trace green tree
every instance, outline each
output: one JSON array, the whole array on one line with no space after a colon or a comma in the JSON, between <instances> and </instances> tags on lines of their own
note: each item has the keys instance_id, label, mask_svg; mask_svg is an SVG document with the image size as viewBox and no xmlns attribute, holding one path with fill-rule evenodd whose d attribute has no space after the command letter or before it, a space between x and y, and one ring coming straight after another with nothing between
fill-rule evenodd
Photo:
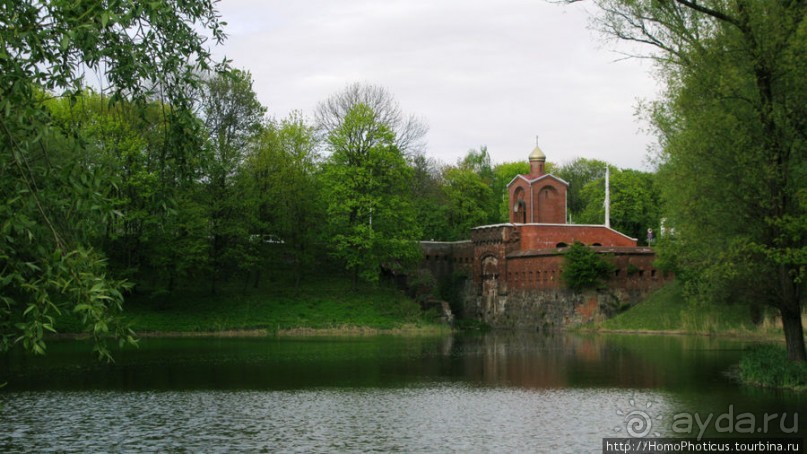
<instances>
[{"instance_id":1,"label":"green tree","mask_svg":"<svg viewBox=\"0 0 807 454\"><path fill-rule=\"evenodd\" d=\"M328 135L327 144L331 154L325 164L321 178L327 210L328 239L333 255L343 262L352 275L355 287L359 277L371 281L378 280L382 265L393 269L407 266L419 257L419 249L416 242L422 234L415 222L415 210L411 200L412 171L396 144L395 136L369 106L359 103L348 111L341 124Z\"/></svg>"},{"instance_id":2,"label":"green tree","mask_svg":"<svg viewBox=\"0 0 807 454\"><path fill-rule=\"evenodd\" d=\"M213 1L186 3L163 1L114 3L22 0L5 3L0 10L0 177L0 220L0 348L5 349L18 340L31 351L44 352L43 332L55 330L60 315L71 310L83 319L85 328L96 340L96 350L103 356L109 356L104 341L109 334L131 340L128 331L115 320L122 307L122 283L107 276L105 260L94 246L94 239L115 215L106 176L101 174L101 168L80 161L84 146L73 131L58 131L45 101L64 92L68 98L83 89L85 73L97 76L112 103L128 98L138 103L160 92L179 118L189 119L187 85L196 83L196 72L212 69L206 31L219 43L224 36ZM175 135L177 146L195 132L185 127L186 134Z\"/></svg>"},{"instance_id":3,"label":"green tree","mask_svg":"<svg viewBox=\"0 0 807 454\"><path fill-rule=\"evenodd\" d=\"M454 167L449 167L444 172L443 177L445 181L443 189L448 200L448 209L447 218L450 230L451 240L467 239L470 234L470 229L477 226L489 224L491 219L491 206L496 207L493 198L493 192L490 186L484 182L481 176L470 169L465 169Z\"/></svg>"},{"instance_id":4,"label":"green tree","mask_svg":"<svg viewBox=\"0 0 807 454\"><path fill-rule=\"evenodd\" d=\"M258 243L262 267L267 268L279 264L289 264L295 283L299 284L305 272L313 267L318 252L317 241L320 236L322 220L320 213L324 210L316 177L318 159L317 142L313 126L306 123L300 112L294 112L278 123L272 122L264 129L252 154L248 157L243 173L247 189L240 194L255 197L254 207L257 211L251 233L251 238ZM256 269L254 285L258 285L260 269Z\"/></svg>"},{"instance_id":5,"label":"green tree","mask_svg":"<svg viewBox=\"0 0 807 454\"><path fill-rule=\"evenodd\" d=\"M112 218L97 242L110 260L110 270L116 275L138 283L148 280L154 290L172 289L175 281L190 270L189 263L198 263L200 242L206 241L204 231L189 226L201 223L185 218L196 212L186 205L191 201L182 195L194 185L192 180L199 170L199 159L194 159L193 146L177 147L166 138L171 127L170 107L156 101L145 103L120 102L110 105L109 98L87 89L71 99L55 97L46 103L55 128L78 139L68 153L87 167L97 168L106 177L111 205L119 215ZM181 196L186 203L176 203Z\"/></svg>"},{"instance_id":6,"label":"green tree","mask_svg":"<svg viewBox=\"0 0 807 454\"><path fill-rule=\"evenodd\" d=\"M655 182L656 174L629 169L618 170L612 168L610 175L610 224L615 229L641 241L646 238L645 234L648 227L658 231L661 215L661 195ZM588 183L579 194L580 198L585 204L583 211L576 217L579 223L600 224L604 222L604 205L605 189L604 178L599 178Z\"/></svg>"},{"instance_id":7,"label":"green tree","mask_svg":"<svg viewBox=\"0 0 807 454\"><path fill-rule=\"evenodd\" d=\"M491 224L499 222L499 205L498 200L502 197L491 162L487 147L483 145L478 150L470 149L462 159L458 160L456 167L457 173L450 168L444 169L444 177L447 191L452 197L451 204L453 211L452 216L466 218L470 213L471 206L465 201L459 204L461 196L458 192L459 186L471 184L466 174L471 173L476 175L481 183L488 187L491 191L484 191L484 197L476 200L475 205L486 213L484 217L470 216L479 220L478 225ZM468 236L468 230L463 228L462 230L455 230L455 236L462 239ZM480 196L483 193L475 193Z\"/></svg>"},{"instance_id":8,"label":"green tree","mask_svg":"<svg viewBox=\"0 0 807 454\"><path fill-rule=\"evenodd\" d=\"M357 83L352 83L339 92L331 96L319 104L315 113L315 121L321 135L325 138L335 130L342 126L347 115L356 105L363 104L375 113L377 125L382 125L392 132L396 146L405 156L412 157L418 154L423 147L423 140L428 129L425 123L412 115L406 116L393 96L386 88L377 85Z\"/></svg>"},{"instance_id":9,"label":"green tree","mask_svg":"<svg viewBox=\"0 0 807 454\"><path fill-rule=\"evenodd\" d=\"M216 75L205 81L200 100L201 114L209 135L209 151L205 177L209 210L210 234L209 260L211 293L216 293L219 282L234 271L247 271L253 268L256 260L254 244L249 242L251 221L249 217L254 211L247 205L251 200L243 197L236 189L236 176L262 128L266 109L260 104L254 91L251 73L234 69L233 71Z\"/></svg>"},{"instance_id":10,"label":"green tree","mask_svg":"<svg viewBox=\"0 0 807 454\"><path fill-rule=\"evenodd\" d=\"M653 45L666 89L663 98L651 107L651 117L662 143L659 176L671 224L675 226L679 255L677 260L691 294L704 301L757 301L776 307L781 314L789 359L796 361L806 361L801 315L807 266L807 80L803 75L807 62L807 24L804 20L807 5L800 1L654 1L600 0L603 30L619 38Z\"/></svg>"},{"instance_id":11,"label":"green tree","mask_svg":"<svg viewBox=\"0 0 807 454\"><path fill-rule=\"evenodd\" d=\"M554 174L568 183L569 183L567 194L567 209L572 219L572 222L580 223L585 222L580 218L586 208L587 202L582 195L583 188L590 183L596 180L603 178L605 169L608 164L603 161L581 158L577 158L565 164L561 165ZM602 220L602 216L598 219Z\"/></svg>"},{"instance_id":12,"label":"green tree","mask_svg":"<svg viewBox=\"0 0 807 454\"><path fill-rule=\"evenodd\" d=\"M487 146L483 145L478 150L474 149L470 149L463 158L459 160L457 167L465 170L469 170L479 175L486 184L491 185L493 181L494 176L489 153L488 154Z\"/></svg>"},{"instance_id":13,"label":"green tree","mask_svg":"<svg viewBox=\"0 0 807 454\"><path fill-rule=\"evenodd\" d=\"M575 291L580 291L591 288L594 289L600 288L609 278L614 269L613 265L604 259L596 251L576 241L565 253L562 273L562 277L568 287Z\"/></svg>"},{"instance_id":14,"label":"green tree","mask_svg":"<svg viewBox=\"0 0 807 454\"><path fill-rule=\"evenodd\" d=\"M442 241L453 237L447 220L448 206L447 196L443 189L443 182L439 163L433 159L428 158L422 154L418 154L412 160L412 167L414 172L412 189L413 195L413 202L417 212L416 221L423 231L422 239Z\"/></svg>"}]
</instances>

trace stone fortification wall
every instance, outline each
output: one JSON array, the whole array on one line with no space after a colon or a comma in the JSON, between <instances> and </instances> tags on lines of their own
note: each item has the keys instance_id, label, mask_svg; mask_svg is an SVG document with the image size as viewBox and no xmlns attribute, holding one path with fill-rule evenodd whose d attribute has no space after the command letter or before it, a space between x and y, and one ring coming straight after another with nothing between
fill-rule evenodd
<instances>
[{"instance_id":1,"label":"stone fortification wall","mask_svg":"<svg viewBox=\"0 0 807 454\"><path fill-rule=\"evenodd\" d=\"M555 289L515 289L504 295L497 295L493 298L487 298L483 295L474 295L470 292L465 294L463 300L463 312L465 316L481 320L495 328L524 329L540 331L562 329L602 321L615 315L628 306L634 305L646 297L649 292L641 290L611 289L576 292L563 288Z\"/></svg>"},{"instance_id":2,"label":"stone fortification wall","mask_svg":"<svg viewBox=\"0 0 807 454\"><path fill-rule=\"evenodd\" d=\"M655 253L651 248L635 246L635 241L613 230L598 226L571 226L502 224L473 228L471 241L445 243L439 242L421 242L424 255L421 269L428 269L439 282L450 282L457 301L452 301L452 310L460 317L480 320L498 328L513 328L537 330L555 329L599 321L615 314L627 306L635 304L673 278L654 268ZM556 247L562 238L583 242L591 247L614 265L614 270L604 288L598 291L575 292L567 289L562 277L566 247ZM553 246L533 249L548 244Z\"/></svg>"},{"instance_id":3,"label":"stone fortification wall","mask_svg":"<svg viewBox=\"0 0 807 454\"><path fill-rule=\"evenodd\" d=\"M511 290L522 289L556 289L565 287L562 277L565 247L540 251L527 251L513 253L507 256L507 267L506 274L507 288ZM655 253L651 248L645 247L628 248L606 247L592 247L614 266L614 271L608 282L608 288L645 291L656 289L666 280L666 276L654 267Z\"/></svg>"},{"instance_id":4,"label":"stone fortification wall","mask_svg":"<svg viewBox=\"0 0 807 454\"><path fill-rule=\"evenodd\" d=\"M422 260L419 268L429 270L434 277L438 280L450 278L456 274L463 274L470 277L473 264L474 249L471 241L444 242L426 241L421 242Z\"/></svg>"},{"instance_id":5,"label":"stone fortification wall","mask_svg":"<svg viewBox=\"0 0 807 454\"><path fill-rule=\"evenodd\" d=\"M671 279L672 275L666 275L652 265L656 256L650 248L616 248L600 247L595 249L614 265L613 273L602 290L596 291L575 292L566 288L562 275L565 248L540 251L517 251L506 256L498 274L487 273L475 277L473 289L464 295L462 313L467 317L479 319L496 328L512 328L536 330L556 329L601 321L639 302Z\"/></svg>"}]
</instances>

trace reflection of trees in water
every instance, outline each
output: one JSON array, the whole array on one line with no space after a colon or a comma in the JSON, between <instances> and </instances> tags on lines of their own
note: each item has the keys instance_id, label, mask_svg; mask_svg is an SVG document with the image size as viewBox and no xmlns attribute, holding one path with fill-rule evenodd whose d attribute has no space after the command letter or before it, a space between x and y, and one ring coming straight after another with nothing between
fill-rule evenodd
<instances>
[{"instance_id":1,"label":"reflection of trees in water","mask_svg":"<svg viewBox=\"0 0 807 454\"><path fill-rule=\"evenodd\" d=\"M681 336L580 335L560 332L554 333L496 332L474 338L462 338L454 344L463 350L464 373L470 380L493 385L536 388L575 387L670 388L700 386L704 381L725 379L723 373L734 359L712 339Z\"/></svg>"}]
</instances>

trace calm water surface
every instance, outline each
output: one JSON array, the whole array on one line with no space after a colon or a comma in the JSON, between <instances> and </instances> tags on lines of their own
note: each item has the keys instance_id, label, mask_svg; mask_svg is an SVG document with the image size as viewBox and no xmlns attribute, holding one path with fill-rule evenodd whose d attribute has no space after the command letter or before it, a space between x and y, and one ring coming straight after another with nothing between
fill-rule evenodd
<instances>
[{"instance_id":1,"label":"calm water surface","mask_svg":"<svg viewBox=\"0 0 807 454\"><path fill-rule=\"evenodd\" d=\"M53 342L45 359L14 353L0 358L0 382L9 382L0 394L0 452L118 452L123 451L236 452L601 452L601 438L633 434L649 436L698 436L699 428L684 432L687 415L733 422L742 414L755 417L754 433L804 437L807 414L796 416L807 400L798 394L755 389L737 385L726 375L747 345L740 341L680 336L653 336L495 333L478 336L406 337L144 339L140 349L116 352L116 364L95 363L85 343ZM709 424L702 434L730 436L748 428L748 416L743 416L746 426ZM777 414L762 431L764 416Z\"/></svg>"}]
</instances>

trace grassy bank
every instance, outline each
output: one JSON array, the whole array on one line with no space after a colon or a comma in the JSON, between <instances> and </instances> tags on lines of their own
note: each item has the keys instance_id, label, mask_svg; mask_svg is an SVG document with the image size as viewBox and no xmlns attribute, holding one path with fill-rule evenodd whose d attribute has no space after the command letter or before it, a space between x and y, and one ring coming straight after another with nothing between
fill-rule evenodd
<instances>
[{"instance_id":1,"label":"grassy bank","mask_svg":"<svg viewBox=\"0 0 807 454\"><path fill-rule=\"evenodd\" d=\"M659 332L714 335L750 336L762 338L783 339L783 332L771 322L764 322L758 325L752 324L749 307L741 304L729 305L692 305L684 299L683 290L678 282L674 281L650 295L646 300L623 313L602 323L595 328L602 331Z\"/></svg>"},{"instance_id":2,"label":"grassy bank","mask_svg":"<svg viewBox=\"0 0 807 454\"><path fill-rule=\"evenodd\" d=\"M705 335L738 336L768 342L751 348L744 354L737 368L736 378L743 383L756 386L787 389L799 391L807 391L807 365L793 363L787 360L785 348L781 343L784 339L783 328L768 317L759 324L752 324L749 307L740 304L732 305L692 305L685 301L681 285L676 282L672 282L649 296L648 299L619 315L602 323L593 329L609 332L630 332L675 333Z\"/></svg>"},{"instance_id":3,"label":"grassy bank","mask_svg":"<svg viewBox=\"0 0 807 454\"><path fill-rule=\"evenodd\" d=\"M198 286L175 290L172 294L149 295L144 292L127 297L124 316L138 334L160 333L167 334L219 333L223 335L274 334L364 334L382 332L437 332L444 328L436 322L436 313L423 313L417 303L394 288L382 285L362 284L354 291L348 279L336 278L320 278L307 281L298 288L283 282L267 283L258 289L238 287L224 288L216 295L211 295L203 283ZM59 327L62 332L79 331L78 321L70 321Z\"/></svg>"},{"instance_id":4,"label":"grassy bank","mask_svg":"<svg viewBox=\"0 0 807 454\"><path fill-rule=\"evenodd\" d=\"M794 363L787 360L787 354L784 347L775 345L762 345L748 350L744 355L739 363L738 372L739 379L745 383L765 387L789 389L797 391L807 391L807 363Z\"/></svg>"}]
</instances>

